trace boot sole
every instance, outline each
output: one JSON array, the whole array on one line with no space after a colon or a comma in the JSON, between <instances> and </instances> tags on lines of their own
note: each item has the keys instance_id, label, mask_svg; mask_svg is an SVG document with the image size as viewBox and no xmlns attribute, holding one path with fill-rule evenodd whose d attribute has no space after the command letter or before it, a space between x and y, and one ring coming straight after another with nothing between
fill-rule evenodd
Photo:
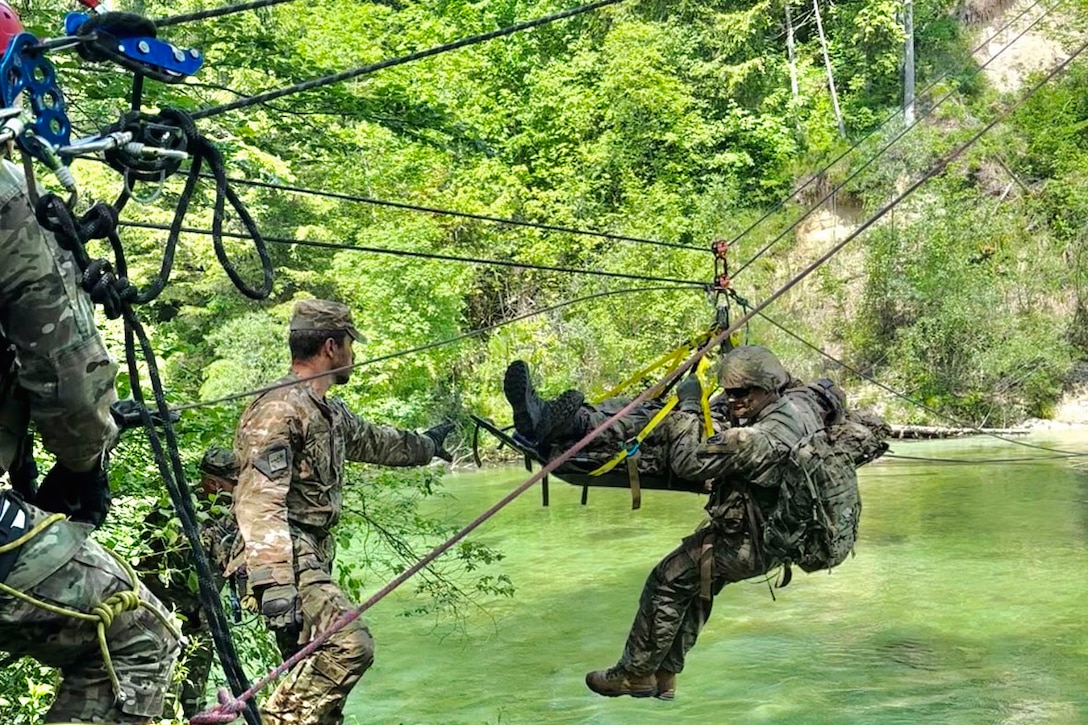
<instances>
[{"instance_id":1,"label":"boot sole","mask_svg":"<svg viewBox=\"0 0 1088 725\"><path fill-rule=\"evenodd\" d=\"M517 432L524 436L532 436L534 431L534 422L529 410L529 402L534 393L530 378L528 366L524 361L516 360L509 365L504 376L503 387L504 395L512 408L514 425Z\"/></svg>"},{"instance_id":2,"label":"boot sole","mask_svg":"<svg viewBox=\"0 0 1088 725\"><path fill-rule=\"evenodd\" d=\"M584 401L584 395L579 391L573 389L565 392L545 405L543 414L532 434L535 440L543 442L551 442L556 433L564 431L569 433L571 422Z\"/></svg>"}]
</instances>

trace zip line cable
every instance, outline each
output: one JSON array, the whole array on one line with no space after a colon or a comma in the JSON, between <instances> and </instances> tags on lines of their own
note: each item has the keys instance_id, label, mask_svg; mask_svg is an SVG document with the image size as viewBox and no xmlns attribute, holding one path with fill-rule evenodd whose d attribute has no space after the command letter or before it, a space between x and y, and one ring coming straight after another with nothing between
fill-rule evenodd
<instances>
[{"instance_id":1,"label":"zip line cable","mask_svg":"<svg viewBox=\"0 0 1088 725\"><path fill-rule=\"evenodd\" d=\"M336 372L349 371L397 358L410 355L451 344L486 333L511 324L562 309L586 301L625 294L662 291L677 291L684 288L673 286L659 286L655 287L631 288L599 292L569 300L516 316L493 324L420 346L375 357L317 375L305 377L294 381L275 384L210 400L174 406L169 410L178 412L212 406L264 393L303 382Z\"/></svg>"},{"instance_id":2,"label":"zip line cable","mask_svg":"<svg viewBox=\"0 0 1088 725\"><path fill-rule=\"evenodd\" d=\"M951 464L1019 464L1036 463L1088 456L1088 453L1084 453L1053 456L1033 456L1009 458L969 459L962 459L916 456L886 453L881 458L886 458L924 463Z\"/></svg>"},{"instance_id":3,"label":"zip line cable","mask_svg":"<svg viewBox=\"0 0 1088 725\"><path fill-rule=\"evenodd\" d=\"M597 270L517 262L509 260L501 260L405 250L398 250L360 245L339 244L314 240L298 240L282 237L263 236L264 241L270 244L293 245L340 250L356 251L376 254L458 262L493 266L567 273L650 282L657 282L705 288L707 283L693 280ZM120 226L159 230L171 230L168 225L144 222L128 221L119 223ZM179 232L206 235L212 235L212 230L189 227L180 227ZM245 234L224 231L221 236L242 239L250 238Z\"/></svg>"},{"instance_id":4,"label":"zip line cable","mask_svg":"<svg viewBox=\"0 0 1088 725\"><path fill-rule=\"evenodd\" d=\"M240 178L228 177L228 181L236 184L265 189L291 192L301 194L386 207L397 209L470 219L492 223L595 237L616 241L637 243L684 250L694 252L710 252L709 246L705 248L683 244L564 226L497 217L475 213L457 211L342 193L317 190L292 185L248 180Z\"/></svg>"},{"instance_id":5,"label":"zip line cable","mask_svg":"<svg viewBox=\"0 0 1088 725\"><path fill-rule=\"evenodd\" d=\"M191 114L193 120L208 118L226 112L326 86L332 85L378 71L487 41L589 12L626 0L598 0L594 2L481 34L471 36L449 43L371 64L298 83L217 106L202 109Z\"/></svg>"},{"instance_id":6,"label":"zip line cable","mask_svg":"<svg viewBox=\"0 0 1088 725\"><path fill-rule=\"evenodd\" d=\"M154 21L158 28L168 27L174 25L216 17L224 16L236 13L280 4L294 1L292 0L253 0L252 2L240 3L202 11L159 19Z\"/></svg>"},{"instance_id":7,"label":"zip line cable","mask_svg":"<svg viewBox=\"0 0 1088 725\"><path fill-rule=\"evenodd\" d=\"M881 157L913 129L925 120L932 112L955 94L955 89L952 89L935 102L926 114L920 114L913 123L905 127L888 142L867 159L845 179L817 201L776 236L759 250L733 273L734 277L755 262L802 222L822 207L824 203L831 199L850 182ZM1020 39L1059 5L1060 1L1048 8L989 59L972 72L972 76L982 72L985 68ZM777 211L799 192L795 193L733 239L730 244L734 243L750 232L754 227ZM867 136L838 157L820 172L812 177L809 184L849 153L860 146L869 136ZM889 119L899 114L898 110ZM1035 6L1042 0L1036 0Z\"/></svg>"},{"instance_id":8,"label":"zip line cable","mask_svg":"<svg viewBox=\"0 0 1088 725\"><path fill-rule=\"evenodd\" d=\"M908 403L937 417L947 421L960 428L970 429L981 435L985 435L1006 443L1010 443L1024 447L1060 454L1056 456L1046 457L1039 457L1035 460L1086 456L1088 453L1079 453L1046 447L1011 438L1007 438L995 433L988 432L976 426L964 422L906 394L898 391L839 359L789 329L764 313L759 313L761 318L803 345L856 376L869 382Z\"/></svg>"},{"instance_id":9,"label":"zip line cable","mask_svg":"<svg viewBox=\"0 0 1088 725\"><path fill-rule=\"evenodd\" d=\"M544 465L524 482L447 540L435 548L384 586L361 605L338 618L328 629L320 633L298 652L233 700L223 695L219 705L191 719L192 725L207 725L212 723L229 722L248 700L275 678L312 653L332 635L354 620L452 547L543 478L583 449L604 431L644 402L657 386L650 386L578 441ZM1088 48L1087 41L1033 86L1028 92L962 144L940 158L918 179L876 212L853 232L822 255L781 286L767 298L749 310L663 378L661 383L668 385L682 377L706 354L809 276L928 181L940 174L963 153L1067 67Z\"/></svg>"}]
</instances>

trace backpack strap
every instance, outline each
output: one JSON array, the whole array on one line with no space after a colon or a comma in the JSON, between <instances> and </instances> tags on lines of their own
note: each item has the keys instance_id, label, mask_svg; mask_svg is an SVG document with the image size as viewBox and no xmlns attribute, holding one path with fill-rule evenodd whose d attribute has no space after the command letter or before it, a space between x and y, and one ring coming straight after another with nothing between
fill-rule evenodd
<instances>
[{"instance_id":1,"label":"backpack strap","mask_svg":"<svg viewBox=\"0 0 1088 725\"><path fill-rule=\"evenodd\" d=\"M9 491L0 492L0 551L7 544L16 540L27 531L29 524L29 516L21 497ZM5 580L17 561L19 553L22 547L15 547L0 553L0 583Z\"/></svg>"}]
</instances>

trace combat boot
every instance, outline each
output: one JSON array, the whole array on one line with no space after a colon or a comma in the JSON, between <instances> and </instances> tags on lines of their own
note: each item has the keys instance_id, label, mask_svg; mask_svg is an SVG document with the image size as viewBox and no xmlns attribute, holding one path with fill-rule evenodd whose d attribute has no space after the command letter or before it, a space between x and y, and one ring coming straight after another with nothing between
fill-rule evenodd
<instances>
[{"instance_id":1,"label":"combat boot","mask_svg":"<svg viewBox=\"0 0 1088 725\"><path fill-rule=\"evenodd\" d=\"M587 687L597 694L609 697L628 695L635 697L647 697L654 696L656 692L655 676L653 674L642 676L630 674L622 667L618 665L608 669L588 672L585 679Z\"/></svg>"},{"instance_id":2,"label":"combat boot","mask_svg":"<svg viewBox=\"0 0 1088 725\"><path fill-rule=\"evenodd\" d=\"M660 668L655 675L655 679L656 689L654 695L656 698L664 700L671 700L675 698L676 682L676 674Z\"/></svg>"},{"instance_id":3,"label":"combat boot","mask_svg":"<svg viewBox=\"0 0 1088 725\"><path fill-rule=\"evenodd\" d=\"M545 401L537 393L532 383L527 363L517 360L510 364L505 374L503 384L505 396L512 407L515 428L518 433L540 445L574 437L584 431L584 416L578 414L585 397L579 390L568 390L553 400Z\"/></svg>"}]
</instances>

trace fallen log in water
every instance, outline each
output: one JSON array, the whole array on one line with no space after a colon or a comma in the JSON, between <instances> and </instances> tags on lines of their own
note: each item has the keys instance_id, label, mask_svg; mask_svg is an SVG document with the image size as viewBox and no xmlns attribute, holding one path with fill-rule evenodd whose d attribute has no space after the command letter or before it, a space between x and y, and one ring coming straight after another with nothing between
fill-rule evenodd
<instances>
[{"instance_id":1,"label":"fallen log in water","mask_svg":"<svg viewBox=\"0 0 1088 725\"><path fill-rule=\"evenodd\" d=\"M892 432L891 437L901 439L927 439L950 438L981 434L994 435L1021 435L1031 433L1031 428L976 428L909 425L890 425Z\"/></svg>"}]
</instances>

